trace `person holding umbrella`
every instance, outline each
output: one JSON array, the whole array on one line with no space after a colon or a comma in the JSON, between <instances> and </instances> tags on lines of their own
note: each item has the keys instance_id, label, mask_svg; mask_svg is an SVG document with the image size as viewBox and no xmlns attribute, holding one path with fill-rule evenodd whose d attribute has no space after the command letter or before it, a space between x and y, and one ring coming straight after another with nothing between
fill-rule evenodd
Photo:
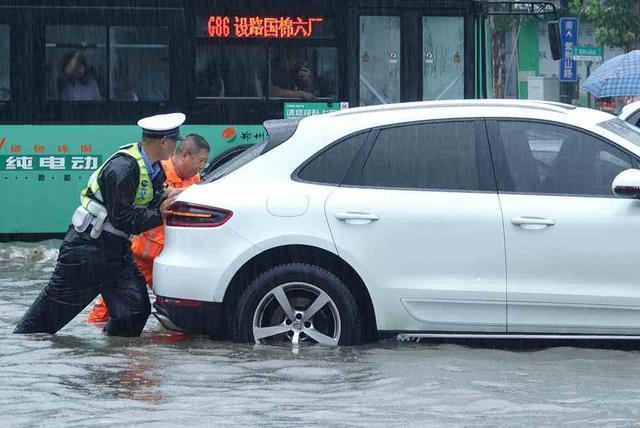
<instances>
[{"instance_id":1,"label":"person holding umbrella","mask_svg":"<svg viewBox=\"0 0 640 428\"><path fill-rule=\"evenodd\" d=\"M588 92L598 99L613 97L625 97L626 102L629 102L640 95L640 50L635 50L626 54L617 56L605 62L601 65L586 79L582 85L582 90Z\"/></svg>"}]
</instances>

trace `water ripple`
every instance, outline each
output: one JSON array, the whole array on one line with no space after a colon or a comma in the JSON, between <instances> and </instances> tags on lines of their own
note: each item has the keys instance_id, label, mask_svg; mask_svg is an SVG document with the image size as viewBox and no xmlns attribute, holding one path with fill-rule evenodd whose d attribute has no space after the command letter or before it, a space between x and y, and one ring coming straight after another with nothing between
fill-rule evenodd
<instances>
[{"instance_id":1,"label":"water ripple","mask_svg":"<svg viewBox=\"0 0 640 428\"><path fill-rule=\"evenodd\" d=\"M55 262L59 240L35 244L0 244L0 420L6 426L171 425L350 426L539 426L551 425L630 426L640 421L640 361L638 352L563 347L517 351L442 344L388 341L352 348L303 348L296 352L289 349L219 342L200 337L178 336L165 331L151 318L140 338L123 339L104 337L99 327L85 323L86 310L57 335L15 336L9 332L46 282Z\"/></svg>"}]
</instances>

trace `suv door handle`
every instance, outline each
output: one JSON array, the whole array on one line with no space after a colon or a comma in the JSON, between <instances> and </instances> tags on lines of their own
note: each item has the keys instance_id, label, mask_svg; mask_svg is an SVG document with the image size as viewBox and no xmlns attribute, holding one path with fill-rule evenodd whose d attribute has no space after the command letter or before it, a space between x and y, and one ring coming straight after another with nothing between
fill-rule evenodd
<instances>
[{"instance_id":1,"label":"suv door handle","mask_svg":"<svg viewBox=\"0 0 640 428\"><path fill-rule=\"evenodd\" d=\"M552 226L555 224L554 220L540 217L524 216L519 217L513 217L510 219L512 224L525 228L536 229L540 229L548 226Z\"/></svg>"},{"instance_id":2,"label":"suv door handle","mask_svg":"<svg viewBox=\"0 0 640 428\"><path fill-rule=\"evenodd\" d=\"M356 224L362 224L369 223L373 221L376 221L380 218L376 215L371 213L357 212L341 212L335 214L336 219L349 223Z\"/></svg>"}]
</instances>

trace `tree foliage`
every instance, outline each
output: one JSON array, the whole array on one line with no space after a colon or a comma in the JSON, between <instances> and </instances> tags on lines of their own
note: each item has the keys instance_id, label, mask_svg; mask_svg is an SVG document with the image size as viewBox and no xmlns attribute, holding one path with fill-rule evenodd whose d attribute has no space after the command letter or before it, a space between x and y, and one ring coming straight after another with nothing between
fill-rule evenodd
<instances>
[{"instance_id":1,"label":"tree foliage","mask_svg":"<svg viewBox=\"0 0 640 428\"><path fill-rule=\"evenodd\" d=\"M590 23L594 31L596 43L614 48L621 48L628 52L638 47L638 43L640 39L640 0L571 0L571 12L578 14Z\"/></svg>"},{"instance_id":2,"label":"tree foliage","mask_svg":"<svg viewBox=\"0 0 640 428\"><path fill-rule=\"evenodd\" d=\"M531 22L537 22L541 19L537 17L524 15L503 15L501 16L491 16L489 20L490 30L491 63L492 91L493 97L498 98L504 98L507 90L508 68L508 64L505 60L504 55L506 36L510 33L520 34L518 28ZM516 37L515 44L519 43ZM517 67L517 65L512 66Z\"/></svg>"}]
</instances>

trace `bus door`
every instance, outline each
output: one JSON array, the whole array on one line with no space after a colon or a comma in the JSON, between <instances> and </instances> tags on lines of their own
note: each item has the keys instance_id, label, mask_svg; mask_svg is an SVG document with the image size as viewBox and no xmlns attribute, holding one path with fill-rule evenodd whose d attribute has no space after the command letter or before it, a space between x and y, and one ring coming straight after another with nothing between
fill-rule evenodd
<instances>
[{"instance_id":1,"label":"bus door","mask_svg":"<svg viewBox=\"0 0 640 428\"><path fill-rule=\"evenodd\" d=\"M464 85L465 58L464 39L464 18L460 16L421 16L422 44L421 66L422 82L422 100L434 100L457 99L465 98Z\"/></svg>"},{"instance_id":2,"label":"bus door","mask_svg":"<svg viewBox=\"0 0 640 428\"><path fill-rule=\"evenodd\" d=\"M440 4L440 9L433 7L422 9L392 8L374 9L364 7L353 13L352 23L357 22L358 33L352 38L358 41L357 62L357 89L349 92L351 96L358 99L358 105L362 106L410 101L458 99L473 96L473 78L472 33L472 9L459 5L452 9L444 7Z\"/></svg>"},{"instance_id":3,"label":"bus door","mask_svg":"<svg viewBox=\"0 0 640 428\"><path fill-rule=\"evenodd\" d=\"M361 106L380 104L396 103L401 101L401 36L400 32L401 26L400 16L359 16L359 98Z\"/></svg>"}]
</instances>

